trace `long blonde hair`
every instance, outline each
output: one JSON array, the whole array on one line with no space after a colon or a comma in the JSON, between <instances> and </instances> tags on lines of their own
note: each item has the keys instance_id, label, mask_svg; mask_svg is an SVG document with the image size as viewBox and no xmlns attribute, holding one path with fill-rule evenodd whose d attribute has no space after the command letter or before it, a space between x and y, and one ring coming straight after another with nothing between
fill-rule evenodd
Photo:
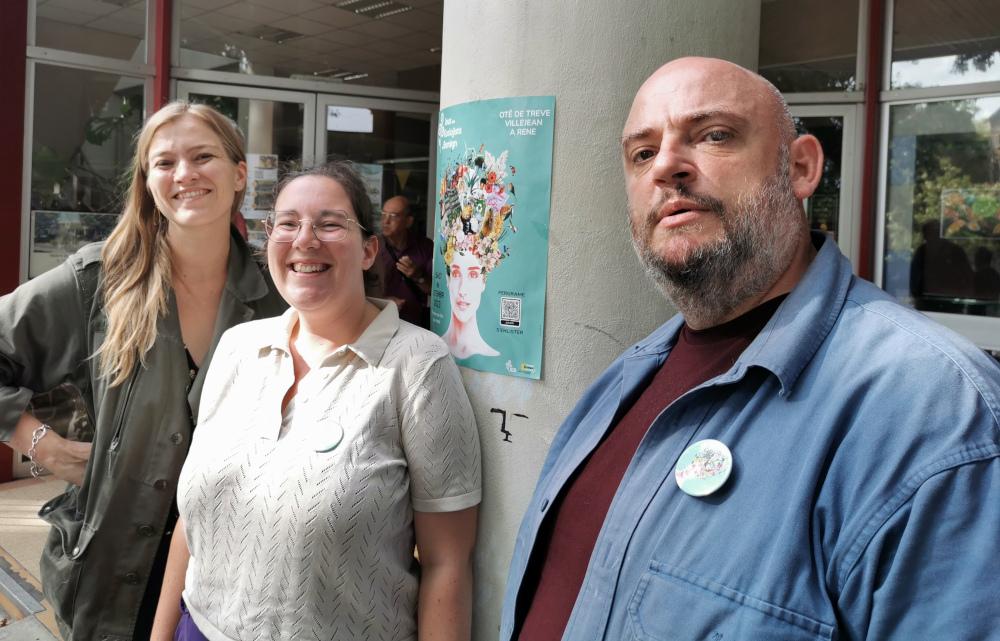
<instances>
[{"instance_id":1,"label":"long blonde hair","mask_svg":"<svg viewBox=\"0 0 1000 641\"><path fill-rule=\"evenodd\" d=\"M130 169L131 179L126 193L123 211L116 226L107 239L102 252L102 286L104 309L107 320L106 338L95 354L99 359L101 373L114 386L122 384L136 367L146 365L146 355L155 342L157 319L166 313L171 279L171 262L167 239L167 221L157 209L151 193L147 188L148 156L153 137L159 128L183 116L191 116L200 120L218 136L227 155L234 163L245 162L245 147L243 135L232 121L209 106L178 101L168 104L149 117L135 139L135 152ZM246 188L236 192L232 206L233 215L238 211Z\"/></svg>"}]
</instances>

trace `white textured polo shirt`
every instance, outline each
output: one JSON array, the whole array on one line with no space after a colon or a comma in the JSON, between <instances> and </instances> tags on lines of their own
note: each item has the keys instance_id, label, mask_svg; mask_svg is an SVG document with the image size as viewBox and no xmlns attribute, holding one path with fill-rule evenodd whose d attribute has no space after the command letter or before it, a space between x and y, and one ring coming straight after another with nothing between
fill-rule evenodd
<instances>
[{"instance_id":1,"label":"white textured polo shirt","mask_svg":"<svg viewBox=\"0 0 1000 641\"><path fill-rule=\"evenodd\" d=\"M413 556L413 510L429 512L456 511L478 504L481 496L480 448L474 417L456 365L439 336L400 320L394 304L371 299L382 310L357 341L335 350L302 379L283 430L282 398L294 380L288 337L298 318L295 311L233 327L222 336L205 383L194 441L179 480L178 501L191 553L183 596L195 623L211 641L273 639L415 639L418 572Z\"/></svg>"}]
</instances>

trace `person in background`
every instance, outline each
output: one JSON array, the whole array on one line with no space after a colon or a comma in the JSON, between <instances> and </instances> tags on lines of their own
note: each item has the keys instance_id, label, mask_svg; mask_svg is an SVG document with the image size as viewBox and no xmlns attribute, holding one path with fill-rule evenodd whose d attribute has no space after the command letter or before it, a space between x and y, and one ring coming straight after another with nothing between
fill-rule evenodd
<instances>
[{"instance_id":1,"label":"person in background","mask_svg":"<svg viewBox=\"0 0 1000 641\"><path fill-rule=\"evenodd\" d=\"M996 639L1000 614L1000 368L982 350L852 274L851 264L827 235L810 232L802 202L816 190L824 163L820 143L810 135L798 136L781 94L762 77L726 61L684 57L662 66L639 88L622 133L621 148L633 245L649 276L681 312L627 350L590 386L558 431L516 539L502 615L500 640L665 639L826 639L887 641Z\"/></svg>"},{"instance_id":2,"label":"person in background","mask_svg":"<svg viewBox=\"0 0 1000 641\"><path fill-rule=\"evenodd\" d=\"M152 640L157 641L271 639L468 640L471 630L472 556L481 490L480 448L474 416L456 366L440 337L400 319L397 307L389 301L365 298L363 274L378 254L378 240L371 232L372 210L363 181L350 164L338 162L286 177L276 186L275 209L265 220L268 263L277 288L291 307L283 317L242 324L223 335L205 386L195 440L181 475L178 493L183 536L174 537Z\"/></svg>"},{"instance_id":3,"label":"person in background","mask_svg":"<svg viewBox=\"0 0 1000 641\"><path fill-rule=\"evenodd\" d=\"M429 328L428 295L430 291L433 262L433 243L413 228L414 220L408 199L403 196L394 196L384 203L381 213L382 232L380 236L376 270L382 280L381 296L393 301L399 308L400 318L424 328Z\"/></svg>"},{"instance_id":4,"label":"person in background","mask_svg":"<svg viewBox=\"0 0 1000 641\"><path fill-rule=\"evenodd\" d=\"M31 280L0 300L0 437L31 458L33 474L44 468L69 484L65 492L43 506L39 515L52 525L40 562L43 589L66 640L148 639L176 517L175 485L190 442L207 365L222 331L245 320L279 314L285 307L268 278L230 222L244 195L246 172L243 136L233 122L207 106L174 102L153 113L138 134L123 213L107 241L85 246L59 267ZM96 427L92 443L71 442L25 411L33 394L68 383L78 388Z\"/></svg>"}]
</instances>

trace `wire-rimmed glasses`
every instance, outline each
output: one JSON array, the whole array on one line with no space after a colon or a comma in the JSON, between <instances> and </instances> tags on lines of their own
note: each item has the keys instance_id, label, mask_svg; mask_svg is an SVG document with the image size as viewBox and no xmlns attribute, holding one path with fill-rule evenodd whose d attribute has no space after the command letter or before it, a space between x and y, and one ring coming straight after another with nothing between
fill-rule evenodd
<instances>
[{"instance_id":1,"label":"wire-rimmed glasses","mask_svg":"<svg viewBox=\"0 0 1000 641\"><path fill-rule=\"evenodd\" d=\"M315 220L308 218L302 218L300 212L292 211L269 211L264 220L264 228L269 240L274 242L285 243L293 242L297 237L303 224L310 226L317 239L322 242L336 242L344 239L348 233L351 224L355 225L364 232L368 230L358 222L350 218L349 213L339 210L326 210L319 213Z\"/></svg>"}]
</instances>

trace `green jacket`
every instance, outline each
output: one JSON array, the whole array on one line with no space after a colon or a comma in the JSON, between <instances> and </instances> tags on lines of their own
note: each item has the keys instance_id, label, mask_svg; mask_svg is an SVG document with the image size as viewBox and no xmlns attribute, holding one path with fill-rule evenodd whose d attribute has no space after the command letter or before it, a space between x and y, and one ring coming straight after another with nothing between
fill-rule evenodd
<instances>
[{"instance_id":1,"label":"green jacket","mask_svg":"<svg viewBox=\"0 0 1000 641\"><path fill-rule=\"evenodd\" d=\"M176 483L191 439L191 416L195 419L204 378L220 335L229 327L249 320L280 314L286 306L244 242L234 233L231 243L227 280L220 304L212 346L195 379L191 381L174 298L171 292L167 314L158 321L156 342L147 355L147 367L137 368L127 382L112 388L99 375L97 360L90 357L103 340L106 324L98 289L101 243L85 246L59 267L27 283L0 299L0 439L8 440L16 422L35 394L68 382L78 387L94 421L93 449L81 488L71 487L43 507L39 515L52 525L41 560L42 583L65 638L76 641L131 640L136 616L174 498Z\"/></svg>"}]
</instances>

